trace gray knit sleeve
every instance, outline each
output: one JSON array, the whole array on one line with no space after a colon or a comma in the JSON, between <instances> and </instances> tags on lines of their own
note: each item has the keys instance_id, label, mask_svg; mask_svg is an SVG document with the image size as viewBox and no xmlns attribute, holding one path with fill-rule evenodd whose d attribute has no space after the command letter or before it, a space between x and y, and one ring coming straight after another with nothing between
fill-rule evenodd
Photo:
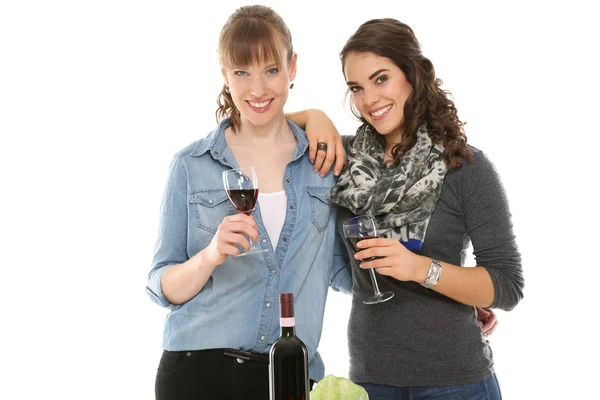
<instances>
[{"instance_id":1,"label":"gray knit sleeve","mask_svg":"<svg viewBox=\"0 0 600 400\"><path fill-rule=\"evenodd\" d=\"M523 297L524 280L521 263L521 257L513 230L507 197L499 176L494 166L480 150L473 148L473 158L472 163L465 163L462 180L462 199L467 231L472 243L476 264L486 269L491 277L494 289L494 299L491 307L506 310L512 310Z\"/></svg>"}]
</instances>

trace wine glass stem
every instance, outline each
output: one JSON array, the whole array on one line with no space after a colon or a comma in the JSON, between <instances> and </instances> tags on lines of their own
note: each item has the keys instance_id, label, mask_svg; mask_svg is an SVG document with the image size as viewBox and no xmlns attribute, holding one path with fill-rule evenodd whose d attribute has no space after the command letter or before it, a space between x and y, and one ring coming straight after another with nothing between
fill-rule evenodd
<instances>
[{"instance_id":1,"label":"wine glass stem","mask_svg":"<svg viewBox=\"0 0 600 400\"><path fill-rule=\"evenodd\" d=\"M374 269L372 268L369 269L370 276L374 290L376 295L381 295L376 278Z\"/></svg>"},{"instance_id":2,"label":"wine glass stem","mask_svg":"<svg viewBox=\"0 0 600 400\"><path fill-rule=\"evenodd\" d=\"M254 241L249 237L248 238L250 245L249 251L251 251L256 249L256 245Z\"/></svg>"},{"instance_id":3,"label":"wine glass stem","mask_svg":"<svg viewBox=\"0 0 600 400\"><path fill-rule=\"evenodd\" d=\"M256 249L255 242L248 236L247 237L249 241L250 245L248 252L249 251L257 250ZM253 208L250 212L246 213L245 214L249 216L253 215L252 214L255 210L255 208Z\"/></svg>"}]
</instances>

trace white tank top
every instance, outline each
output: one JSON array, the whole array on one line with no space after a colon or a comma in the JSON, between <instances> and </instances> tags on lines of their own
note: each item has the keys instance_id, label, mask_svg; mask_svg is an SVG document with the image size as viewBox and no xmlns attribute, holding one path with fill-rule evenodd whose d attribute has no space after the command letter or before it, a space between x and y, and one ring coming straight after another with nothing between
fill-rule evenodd
<instances>
[{"instance_id":1,"label":"white tank top","mask_svg":"<svg viewBox=\"0 0 600 400\"><path fill-rule=\"evenodd\" d=\"M287 197L285 191L269 193L261 193L259 190L258 202L260 206L262 219L274 250L276 249L280 234L282 230L286 215L287 201Z\"/></svg>"}]
</instances>

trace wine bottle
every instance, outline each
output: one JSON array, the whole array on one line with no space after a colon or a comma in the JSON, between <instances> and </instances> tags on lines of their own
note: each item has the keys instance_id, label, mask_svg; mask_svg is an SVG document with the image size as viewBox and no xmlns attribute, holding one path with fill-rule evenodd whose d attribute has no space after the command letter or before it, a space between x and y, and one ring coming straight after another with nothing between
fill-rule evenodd
<instances>
[{"instance_id":1,"label":"wine bottle","mask_svg":"<svg viewBox=\"0 0 600 400\"><path fill-rule=\"evenodd\" d=\"M281 293L280 298L280 324L281 332L280 337L272 346L269 355L269 368L270 400L309 400L309 391L308 352L304 343L296 336L293 293Z\"/></svg>"}]
</instances>

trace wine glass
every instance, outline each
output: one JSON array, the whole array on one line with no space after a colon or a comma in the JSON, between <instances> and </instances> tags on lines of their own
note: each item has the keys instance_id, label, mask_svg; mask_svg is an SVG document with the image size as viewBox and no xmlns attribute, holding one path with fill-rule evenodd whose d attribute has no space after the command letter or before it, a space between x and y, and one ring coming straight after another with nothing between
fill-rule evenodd
<instances>
[{"instance_id":1,"label":"wine glass","mask_svg":"<svg viewBox=\"0 0 600 400\"><path fill-rule=\"evenodd\" d=\"M224 171L222 176L224 185L228 198L237 210L242 213L249 215L254 211L258 196L259 190L257 174L254 167L248 167L244 168L240 168ZM265 249L261 249L256 246L252 239L248 238L250 242L250 248L245 252L239 254L238 256L260 253L268 251Z\"/></svg>"},{"instance_id":2,"label":"wine glass","mask_svg":"<svg viewBox=\"0 0 600 400\"><path fill-rule=\"evenodd\" d=\"M357 243L362 240L376 238L378 237L378 227L375 218L371 215L364 215L362 216L357 216L349 219L342 224L344 238L348 240L355 252L358 252ZM363 304L376 304L384 302L394 297L394 293L390 291L380 292L377 281L374 268L368 268L374 291L374 294L368 295L363 299ZM369 261L377 259L382 257L370 257L362 261Z\"/></svg>"}]
</instances>

